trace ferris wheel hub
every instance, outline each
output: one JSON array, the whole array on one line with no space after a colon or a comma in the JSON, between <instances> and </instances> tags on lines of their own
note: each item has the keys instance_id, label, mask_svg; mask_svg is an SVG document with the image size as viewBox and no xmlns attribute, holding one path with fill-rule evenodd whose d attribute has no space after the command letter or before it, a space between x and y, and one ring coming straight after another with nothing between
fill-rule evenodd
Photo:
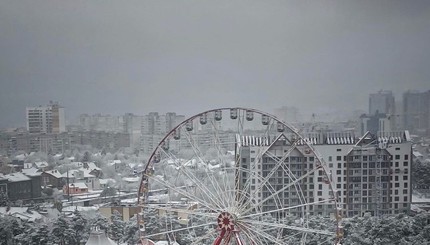
<instances>
[{"instance_id":1,"label":"ferris wheel hub","mask_svg":"<svg viewBox=\"0 0 430 245\"><path fill-rule=\"evenodd\" d=\"M227 212L223 212L217 217L218 227L223 231L230 231L234 230L234 228L236 220L235 216Z\"/></svg>"}]
</instances>

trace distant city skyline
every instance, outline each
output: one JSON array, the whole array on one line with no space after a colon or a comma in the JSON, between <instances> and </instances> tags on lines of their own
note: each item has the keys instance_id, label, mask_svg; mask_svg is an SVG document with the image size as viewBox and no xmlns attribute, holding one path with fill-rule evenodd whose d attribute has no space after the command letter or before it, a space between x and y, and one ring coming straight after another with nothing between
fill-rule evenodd
<instances>
[{"instance_id":1,"label":"distant city skyline","mask_svg":"<svg viewBox=\"0 0 430 245\"><path fill-rule=\"evenodd\" d=\"M25 126L25 108L29 106L45 105L49 100L58 101L65 109L67 120L72 120L82 113L108 113L117 115L129 112L141 115L153 111L192 115L211 108L239 106L254 108L273 113L275 108L292 105L305 115L331 112L339 114L359 109L367 111L368 94L381 90L392 90L397 102L406 90L426 91L430 89L430 51L427 46L430 41L430 1L379 0L375 1L277 1L273 0L253 2L243 1L147 1L98 3L93 1L53 2L48 0L34 1L0 1L0 113L0 128Z\"/></svg>"},{"instance_id":2,"label":"distant city skyline","mask_svg":"<svg viewBox=\"0 0 430 245\"><path fill-rule=\"evenodd\" d=\"M61 102L57 102L65 109L66 119L66 125L75 125L79 124L79 119L81 115L95 115L100 114L100 115L123 116L128 113L131 113L138 116L142 116L152 112L163 113L173 112L184 115L187 118L207 110L225 107L238 107L251 108L264 111L282 118L285 115L277 115L280 113L280 109L285 108L293 108L298 110L294 112L299 122L304 121L308 121L321 119L323 121L328 121L327 116L334 116L332 120L334 121L350 117L353 115L356 116L356 112L360 111L364 114L370 113L367 109L369 106L369 96L370 96L381 91L386 91L391 92L391 90L384 89L384 90L375 91L363 96L366 101L362 106L348 110L342 110L337 108L317 107L313 110L311 109L307 111L301 110L300 105L279 105L272 108L263 109L258 107L231 105L203 108L200 111L182 110L190 112L187 114L177 111L169 110L168 108L163 111L155 111L157 110L148 111L142 110L142 113L133 112L128 110L120 111L111 111L107 110L93 111L89 112L84 110L79 112L79 108L71 108L71 112ZM36 105L27 105L23 110L22 120L12 125L2 125L4 120L0 120L0 129L20 127L26 127L27 122L26 119L26 110L30 107L46 106L47 103L40 103ZM421 93L429 91L411 90L407 90L395 97L395 103L402 103L402 98L404 94L410 91L419 92ZM396 114L402 114L402 108L398 108ZM297 120L289 121L290 123Z\"/></svg>"}]
</instances>

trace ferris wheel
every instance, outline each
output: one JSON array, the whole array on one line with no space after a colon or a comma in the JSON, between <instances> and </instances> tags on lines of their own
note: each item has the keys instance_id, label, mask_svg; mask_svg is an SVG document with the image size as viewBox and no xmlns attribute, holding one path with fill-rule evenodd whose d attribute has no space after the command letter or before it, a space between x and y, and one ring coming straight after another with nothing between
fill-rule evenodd
<instances>
[{"instance_id":1,"label":"ferris wheel","mask_svg":"<svg viewBox=\"0 0 430 245\"><path fill-rule=\"evenodd\" d=\"M338 244L342 237L341 210L337 202L337 192L334 187L329 169L312 145L314 141L304 137L292 126L267 113L253 109L236 107L215 109L203 112L189 118L171 130L154 149L142 174L138 195L138 203L141 208L138 220L141 239L155 241L168 240L171 244L190 245L218 245L309 244Z\"/></svg>"}]
</instances>

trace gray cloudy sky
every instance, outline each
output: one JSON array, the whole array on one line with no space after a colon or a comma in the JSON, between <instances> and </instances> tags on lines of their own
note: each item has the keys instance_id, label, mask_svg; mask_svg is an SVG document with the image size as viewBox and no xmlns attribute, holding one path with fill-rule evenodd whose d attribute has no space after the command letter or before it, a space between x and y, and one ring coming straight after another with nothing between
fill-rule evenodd
<instances>
[{"instance_id":1,"label":"gray cloudy sky","mask_svg":"<svg viewBox=\"0 0 430 245\"><path fill-rule=\"evenodd\" d=\"M0 127L25 125L25 106L44 105L51 100L58 101L64 106L70 119L81 113L102 113L121 114L127 112L142 114L152 111L173 111L189 115L220 106L247 106L272 112L274 107L285 105L295 106L306 112L342 111L367 108L368 94L381 89L394 90L397 101L406 89L430 90L430 1L363 0L357 1L213 0L161 0L116 1L0 0Z\"/></svg>"}]
</instances>

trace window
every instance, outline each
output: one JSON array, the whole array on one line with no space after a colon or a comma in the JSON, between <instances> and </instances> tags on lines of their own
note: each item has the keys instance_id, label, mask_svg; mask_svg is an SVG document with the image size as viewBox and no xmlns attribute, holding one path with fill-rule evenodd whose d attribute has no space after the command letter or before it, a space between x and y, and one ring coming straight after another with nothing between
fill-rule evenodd
<instances>
[{"instance_id":1,"label":"window","mask_svg":"<svg viewBox=\"0 0 430 245\"><path fill-rule=\"evenodd\" d=\"M342 157L341 156L337 156L336 159L337 161L341 161L342 159Z\"/></svg>"},{"instance_id":2,"label":"window","mask_svg":"<svg viewBox=\"0 0 430 245\"><path fill-rule=\"evenodd\" d=\"M395 155L395 159L398 160L400 159L400 155Z\"/></svg>"},{"instance_id":3,"label":"window","mask_svg":"<svg viewBox=\"0 0 430 245\"><path fill-rule=\"evenodd\" d=\"M406 167L408 166L408 162L406 160L404 163L403 161L403 166Z\"/></svg>"},{"instance_id":4,"label":"window","mask_svg":"<svg viewBox=\"0 0 430 245\"><path fill-rule=\"evenodd\" d=\"M403 176L403 180L408 180L408 176Z\"/></svg>"},{"instance_id":5,"label":"window","mask_svg":"<svg viewBox=\"0 0 430 245\"><path fill-rule=\"evenodd\" d=\"M341 163L338 163L338 167L339 169L343 166L342 165Z\"/></svg>"},{"instance_id":6,"label":"window","mask_svg":"<svg viewBox=\"0 0 430 245\"><path fill-rule=\"evenodd\" d=\"M246 161L247 163L246 158L242 158L242 163L246 163Z\"/></svg>"},{"instance_id":7,"label":"window","mask_svg":"<svg viewBox=\"0 0 430 245\"><path fill-rule=\"evenodd\" d=\"M410 155L406 154L404 156L404 160L408 160L409 156Z\"/></svg>"},{"instance_id":8,"label":"window","mask_svg":"<svg viewBox=\"0 0 430 245\"><path fill-rule=\"evenodd\" d=\"M342 151L340 150L342 149L337 149L338 152Z\"/></svg>"},{"instance_id":9,"label":"window","mask_svg":"<svg viewBox=\"0 0 430 245\"><path fill-rule=\"evenodd\" d=\"M332 161L332 156L329 156L328 159L328 161Z\"/></svg>"}]
</instances>

